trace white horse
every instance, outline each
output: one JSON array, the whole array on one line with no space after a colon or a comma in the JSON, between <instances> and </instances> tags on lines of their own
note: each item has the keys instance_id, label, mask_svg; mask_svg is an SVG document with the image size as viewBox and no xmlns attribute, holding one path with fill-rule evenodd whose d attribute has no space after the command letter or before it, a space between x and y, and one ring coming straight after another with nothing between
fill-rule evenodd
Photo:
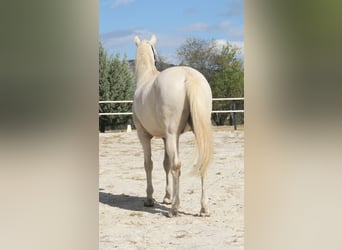
<instances>
[{"instance_id":1,"label":"white horse","mask_svg":"<svg viewBox=\"0 0 342 250\"><path fill-rule=\"evenodd\" d=\"M189 67L172 67L160 72L155 68L155 46L156 38L154 34L150 40L140 40L136 35L135 39L135 43L137 47L136 56L136 88L133 106L133 117L139 139L142 145L144 152L144 163L147 179L147 198L144 203L145 206L154 206L154 200L152 196L153 190L151 173L153 168L153 163L151 159L151 140L153 136L164 139L165 152L163 164L166 175L166 193L162 203L168 204L172 204L169 214L170 217L177 215L180 202L179 197L179 179L181 171L181 162L179 158L179 138L180 134L190 129L194 132L199 155L195 167L201 177L202 192L201 197L201 206L200 215L205 216L209 215L205 193L204 182L208 166L212 157L213 147L211 128L211 120L212 96L210 87L204 76L199 72ZM170 179L172 174L173 180L172 200L171 197Z\"/></svg>"}]
</instances>

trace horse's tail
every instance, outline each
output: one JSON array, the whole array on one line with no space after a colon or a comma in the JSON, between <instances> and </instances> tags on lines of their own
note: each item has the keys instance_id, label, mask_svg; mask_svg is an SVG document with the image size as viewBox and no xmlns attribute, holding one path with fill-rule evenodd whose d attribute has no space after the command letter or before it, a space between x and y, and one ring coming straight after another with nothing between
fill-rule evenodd
<instances>
[{"instance_id":1,"label":"horse's tail","mask_svg":"<svg viewBox=\"0 0 342 250\"><path fill-rule=\"evenodd\" d=\"M211 118L212 100L211 91L209 85L205 79L202 75L199 76L190 74L187 78L186 84L187 90L187 95L189 102L190 106L191 124L192 129L195 135L198 152L197 160L194 166L196 172L202 176L202 177L206 175L209 164L212 158L213 152L213 142L212 133Z\"/></svg>"}]
</instances>

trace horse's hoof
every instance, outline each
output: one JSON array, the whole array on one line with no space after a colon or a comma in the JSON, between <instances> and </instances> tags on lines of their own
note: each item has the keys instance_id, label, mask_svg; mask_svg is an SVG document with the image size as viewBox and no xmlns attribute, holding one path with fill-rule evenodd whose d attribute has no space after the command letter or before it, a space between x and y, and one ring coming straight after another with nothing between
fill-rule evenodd
<instances>
[{"instance_id":1,"label":"horse's hoof","mask_svg":"<svg viewBox=\"0 0 342 250\"><path fill-rule=\"evenodd\" d=\"M210 215L209 211L207 210L209 209L204 209L203 207L200 211L200 216L203 217L209 217Z\"/></svg>"},{"instance_id":2,"label":"horse's hoof","mask_svg":"<svg viewBox=\"0 0 342 250\"><path fill-rule=\"evenodd\" d=\"M164 204L168 204L168 205L172 203L171 199L166 197L164 198L162 203Z\"/></svg>"},{"instance_id":3,"label":"horse's hoof","mask_svg":"<svg viewBox=\"0 0 342 250\"><path fill-rule=\"evenodd\" d=\"M144 206L147 207L153 207L154 205L154 199L148 199L144 201Z\"/></svg>"},{"instance_id":4,"label":"horse's hoof","mask_svg":"<svg viewBox=\"0 0 342 250\"><path fill-rule=\"evenodd\" d=\"M178 210L174 209L170 209L169 213L168 214L169 219L170 218L175 217L178 215Z\"/></svg>"}]
</instances>

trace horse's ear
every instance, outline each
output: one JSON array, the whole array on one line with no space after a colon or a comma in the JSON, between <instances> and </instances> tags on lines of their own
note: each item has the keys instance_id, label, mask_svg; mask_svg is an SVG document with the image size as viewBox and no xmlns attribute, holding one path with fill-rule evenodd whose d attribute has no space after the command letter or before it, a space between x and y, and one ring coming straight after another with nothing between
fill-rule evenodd
<instances>
[{"instance_id":1,"label":"horse's ear","mask_svg":"<svg viewBox=\"0 0 342 250\"><path fill-rule=\"evenodd\" d=\"M153 34L150 40L150 43L153 45L155 45L156 41L156 36Z\"/></svg>"},{"instance_id":2,"label":"horse's ear","mask_svg":"<svg viewBox=\"0 0 342 250\"><path fill-rule=\"evenodd\" d=\"M134 41L136 45L137 46L138 46L140 42L140 40L138 36L136 36L134 37Z\"/></svg>"}]
</instances>

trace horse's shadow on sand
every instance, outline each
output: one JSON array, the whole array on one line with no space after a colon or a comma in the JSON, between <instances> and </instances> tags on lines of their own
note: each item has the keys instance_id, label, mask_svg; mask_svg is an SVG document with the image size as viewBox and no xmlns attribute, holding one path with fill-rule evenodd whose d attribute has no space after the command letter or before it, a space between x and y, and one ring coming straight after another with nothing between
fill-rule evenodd
<instances>
[{"instance_id":1,"label":"horse's shadow on sand","mask_svg":"<svg viewBox=\"0 0 342 250\"><path fill-rule=\"evenodd\" d=\"M161 204L155 201L155 203L153 207L145 207L144 204L144 198L142 197L134 196L123 194L114 194L102 192L99 192L99 201L103 204L109 205L109 206L132 211L143 212L147 212L153 214L162 214L166 217L170 208L163 204Z\"/></svg>"},{"instance_id":2,"label":"horse's shadow on sand","mask_svg":"<svg viewBox=\"0 0 342 250\"><path fill-rule=\"evenodd\" d=\"M153 207L145 207L144 204L144 197L133 196L124 194L114 194L102 192L99 192L99 201L103 204L109 205L109 206L132 211L141 212L145 212L153 214L161 214L164 216L169 217L169 213L170 205L167 206L156 201ZM178 211L179 215L187 215L194 216L196 217L200 215L196 214L192 214L181 211Z\"/></svg>"}]
</instances>

